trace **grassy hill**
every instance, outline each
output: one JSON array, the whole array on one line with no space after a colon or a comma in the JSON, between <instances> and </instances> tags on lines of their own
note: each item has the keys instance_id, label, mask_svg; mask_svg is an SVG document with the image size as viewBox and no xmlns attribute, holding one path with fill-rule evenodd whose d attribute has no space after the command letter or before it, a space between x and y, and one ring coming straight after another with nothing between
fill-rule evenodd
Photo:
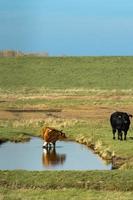
<instances>
[{"instance_id":1,"label":"grassy hill","mask_svg":"<svg viewBox=\"0 0 133 200\"><path fill-rule=\"evenodd\" d=\"M109 90L116 89L133 89L132 73L133 75L133 57L15 57L13 58L0 58L0 86L1 90L22 90L26 89L29 90L52 89L62 89L60 90L69 89L88 89L105 89Z\"/></svg>"}]
</instances>

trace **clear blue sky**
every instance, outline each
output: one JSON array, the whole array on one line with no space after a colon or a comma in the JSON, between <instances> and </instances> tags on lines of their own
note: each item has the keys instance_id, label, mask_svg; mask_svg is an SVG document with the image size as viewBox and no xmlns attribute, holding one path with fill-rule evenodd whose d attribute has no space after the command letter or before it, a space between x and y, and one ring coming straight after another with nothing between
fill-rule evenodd
<instances>
[{"instance_id":1,"label":"clear blue sky","mask_svg":"<svg viewBox=\"0 0 133 200\"><path fill-rule=\"evenodd\" d=\"M47 52L51 55L78 55L133 55L133 0L37 0L0 0L0 50L7 49L11 49L29 52Z\"/></svg>"}]
</instances>

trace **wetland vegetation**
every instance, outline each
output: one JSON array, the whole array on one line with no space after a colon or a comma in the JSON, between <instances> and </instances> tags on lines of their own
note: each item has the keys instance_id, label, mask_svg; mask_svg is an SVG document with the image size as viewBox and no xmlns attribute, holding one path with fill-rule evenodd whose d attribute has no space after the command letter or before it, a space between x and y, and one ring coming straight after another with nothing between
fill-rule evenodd
<instances>
[{"instance_id":1,"label":"wetland vegetation","mask_svg":"<svg viewBox=\"0 0 133 200\"><path fill-rule=\"evenodd\" d=\"M133 187L133 160L132 149L133 137L132 124L127 136L127 141L123 141L113 140L111 128L109 121L110 114L114 111L119 110L128 112L133 114L133 83L132 79L133 69L133 57L41 57L29 57L6 58L0 58L0 137L0 142L11 141L17 142L29 140L31 136L37 136L41 137L41 130L43 126L52 126L56 128L63 129L66 133L70 140L75 140L90 147L104 159L111 160L114 155L116 159L115 167L120 169L113 171L79 171L43 172L9 171L0 171L1 180L0 178L1 198L6 196L12 199L16 193L21 199L25 194L28 200L34 193L37 198L44 198L43 188L49 200L52 191L52 198L62 197L63 193L68 199L72 195L74 199L78 199L79 195L78 189L80 188L82 195L87 198L92 197L94 193L102 199L106 197L109 199L131 199ZM109 196L111 191L113 191L113 195Z\"/></svg>"}]
</instances>

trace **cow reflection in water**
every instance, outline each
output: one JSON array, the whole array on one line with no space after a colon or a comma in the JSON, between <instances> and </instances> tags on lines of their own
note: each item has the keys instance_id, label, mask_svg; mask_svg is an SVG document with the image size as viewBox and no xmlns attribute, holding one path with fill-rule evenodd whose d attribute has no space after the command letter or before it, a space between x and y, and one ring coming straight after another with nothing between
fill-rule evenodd
<instances>
[{"instance_id":1,"label":"cow reflection in water","mask_svg":"<svg viewBox=\"0 0 133 200\"><path fill-rule=\"evenodd\" d=\"M56 149L53 147L54 148L50 147L48 148L43 149L42 160L43 164L45 167L57 165L62 165L66 159L66 155L64 154L60 154L56 153Z\"/></svg>"}]
</instances>

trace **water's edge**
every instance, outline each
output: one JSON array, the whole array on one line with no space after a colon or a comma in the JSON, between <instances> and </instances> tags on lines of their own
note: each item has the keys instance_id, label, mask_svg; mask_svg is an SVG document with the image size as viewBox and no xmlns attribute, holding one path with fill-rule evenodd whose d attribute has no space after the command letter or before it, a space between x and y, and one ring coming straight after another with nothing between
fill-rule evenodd
<instances>
[{"instance_id":1,"label":"water's edge","mask_svg":"<svg viewBox=\"0 0 133 200\"><path fill-rule=\"evenodd\" d=\"M3 170L23 169L30 170L85 170L111 170L112 168L112 164L110 163L104 163L104 161L96 154L90 149L84 145L76 142L70 141L58 141L54 150L54 148L44 149L42 148L43 142L40 138L34 137L33 136L29 142L19 143L17 143L7 142L0 145L0 154L1 160L0 165L0 169Z\"/></svg>"}]
</instances>

